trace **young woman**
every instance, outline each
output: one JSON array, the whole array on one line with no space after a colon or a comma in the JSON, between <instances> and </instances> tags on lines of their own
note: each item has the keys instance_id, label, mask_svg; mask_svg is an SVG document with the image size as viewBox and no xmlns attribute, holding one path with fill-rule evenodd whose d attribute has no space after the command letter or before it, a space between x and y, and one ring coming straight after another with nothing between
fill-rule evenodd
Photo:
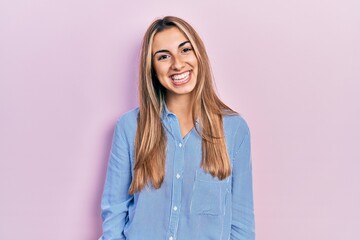
<instances>
[{"instance_id":1,"label":"young woman","mask_svg":"<svg viewBox=\"0 0 360 240\"><path fill-rule=\"evenodd\" d=\"M209 61L202 41L194 29L185 21L176 17L169 16L152 23L145 34L141 52L139 79L140 106L119 118L115 128L102 200L103 240L202 240L255 239L252 182L252 169L250 151L250 136L248 127L244 119L222 102L215 93Z\"/></svg>"}]
</instances>

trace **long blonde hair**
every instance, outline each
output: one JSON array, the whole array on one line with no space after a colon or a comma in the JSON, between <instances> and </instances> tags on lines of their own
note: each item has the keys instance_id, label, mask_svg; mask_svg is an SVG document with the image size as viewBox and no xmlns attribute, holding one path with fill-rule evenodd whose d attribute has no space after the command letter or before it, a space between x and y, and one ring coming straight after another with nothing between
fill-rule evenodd
<instances>
[{"instance_id":1,"label":"long blonde hair","mask_svg":"<svg viewBox=\"0 0 360 240\"><path fill-rule=\"evenodd\" d=\"M166 146L167 144L166 134L161 122L161 115L164 107L163 103L166 91L157 78L152 65L152 45L155 34L166 29L176 27L183 32L190 42L193 48L198 61L198 77L196 85L193 91L192 108L193 123L196 127L196 116L198 116L200 121L200 129L195 129L202 138L202 156L201 167L215 177L221 180L227 178L231 173L231 165L226 146L223 125L223 115L238 115L218 98L213 86L213 78L207 54L203 43L196 31L186 22L179 18L172 16L168 16L161 19L155 20L146 31L143 41L141 52L139 71L139 106L138 123L135 140L135 160L134 173L129 193L133 194L140 191L150 182L155 189L159 189L164 179L165 171Z\"/></svg>"}]
</instances>

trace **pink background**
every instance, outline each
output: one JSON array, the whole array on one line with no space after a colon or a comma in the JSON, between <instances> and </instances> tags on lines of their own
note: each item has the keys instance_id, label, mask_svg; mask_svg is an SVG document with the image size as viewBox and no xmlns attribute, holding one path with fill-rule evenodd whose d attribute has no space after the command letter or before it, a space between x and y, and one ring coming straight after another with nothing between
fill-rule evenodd
<instances>
[{"instance_id":1,"label":"pink background","mask_svg":"<svg viewBox=\"0 0 360 240\"><path fill-rule=\"evenodd\" d=\"M202 36L212 63L219 94L224 101L243 115L248 122L252 133L254 188L257 240L325 240L360 239L360 143L360 2L356 0L242 1L136 1L90 1L0 0L0 222L0 239L42 239L61 240L65 239L88 240L97 239L101 233L100 201L113 129L117 117L137 104L137 64L141 39L147 26L158 16L176 15L189 21Z\"/></svg>"}]
</instances>

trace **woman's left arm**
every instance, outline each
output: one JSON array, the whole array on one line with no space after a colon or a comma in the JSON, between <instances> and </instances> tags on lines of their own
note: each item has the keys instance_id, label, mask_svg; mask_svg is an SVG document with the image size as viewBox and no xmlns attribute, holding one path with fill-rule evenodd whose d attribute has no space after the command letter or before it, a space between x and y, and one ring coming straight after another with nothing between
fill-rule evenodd
<instances>
[{"instance_id":1,"label":"woman's left arm","mask_svg":"<svg viewBox=\"0 0 360 240\"><path fill-rule=\"evenodd\" d=\"M252 172L251 150L250 137L250 132L248 127L245 122L245 127L238 130L243 137L242 142L235 153L233 161L232 180L232 215L231 238L233 240L255 240L255 225L254 216L253 195Z\"/></svg>"}]
</instances>

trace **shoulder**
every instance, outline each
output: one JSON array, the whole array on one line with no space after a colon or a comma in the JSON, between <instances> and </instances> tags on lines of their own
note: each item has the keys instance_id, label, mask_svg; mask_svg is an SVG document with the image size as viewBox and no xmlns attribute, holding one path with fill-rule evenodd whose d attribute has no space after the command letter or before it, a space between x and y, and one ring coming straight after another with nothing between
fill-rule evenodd
<instances>
[{"instance_id":1,"label":"shoulder","mask_svg":"<svg viewBox=\"0 0 360 240\"><path fill-rule=\"evenodd\" d=\"M227 143L230 152L232 153L238 149L244 141L246 138L246 141L250 141L250 131L249 126L246 120L242 116L238 115L233 115L235 116L224 116L223 118L224 130Z\"/></svg>"},{"instance_id":2,"label":"shoulder","mask_svg":"<svg viewBox=\"0 0 360 240\"><path fill-rule=\"evenodd\" d=\"M129 137L135 134L137 126L137 117L139 110L138 106L124 113L120 116L118 118L116 124L116 131L119 131L120 133L121 134Z\"/></svg>"},{"instance_id":3,"label":"shoulder","mask_svg":"<svg viewBox=\"0 0 360 240\"><path fill-rule=\"evenodd\" d=\"M136 123L137 119L137 116L139 111L139 107L136 107L124 113L119 117L118 118L117 123L126 124L126 125L131 124L135 121Z\"/></svg>"},{"instance_id":4,"label":"shoulder","mask_svg":"<svg viewBox=\"0 0 360 240\"><path fill-rule=\"evenodd\" d=\"M249 126L247 122L242 116L238 115L233 115L235 116L224 116L223 119L224 127L225 131L229 131L233 133L239 133L239 132L243 134L249 134L250 130L249 131Z\"/></svg>"}]
</instances>

